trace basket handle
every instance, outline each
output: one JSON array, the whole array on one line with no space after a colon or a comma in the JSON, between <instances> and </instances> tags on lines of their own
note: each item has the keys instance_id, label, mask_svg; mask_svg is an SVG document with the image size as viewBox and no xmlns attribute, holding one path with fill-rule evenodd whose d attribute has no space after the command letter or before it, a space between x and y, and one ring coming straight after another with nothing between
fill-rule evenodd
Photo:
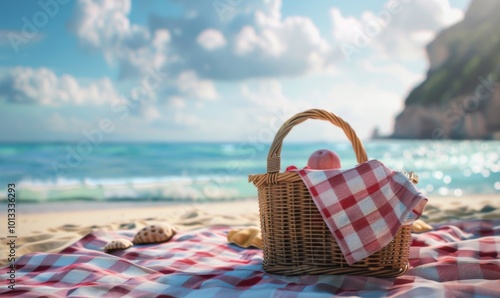
<instances>
[{"instance_id":1,"label":"basket handle","mask_svg":"<svg viewBox=\"0 0 500 298\"><path fill-rule=\"evenodd\" d=\"M354 131L349 124L339 117L332 113L321 109L310 109L295 115L286 121L280 128L275 136L275 137L269 151L267 161L267 173L276 173L280 171L281 161L280 155L283 142L284 139L294 126L303 122L309 119L325 120L342 129L351 143L357 158L358 163L362 163L367 161L367 155L362 143L361 142Z\"/></svg>"}]
</instances>

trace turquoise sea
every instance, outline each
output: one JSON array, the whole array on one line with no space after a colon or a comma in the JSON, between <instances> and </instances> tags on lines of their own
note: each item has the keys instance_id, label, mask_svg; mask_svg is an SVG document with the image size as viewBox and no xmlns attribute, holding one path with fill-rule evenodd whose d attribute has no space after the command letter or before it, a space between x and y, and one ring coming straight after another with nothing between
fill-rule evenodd
<instances>
[{"instance_id":1,"label":"turquoise sea","mask_svg":"<svg viewBox=\"0 0 500 298\"><path fill-rule=\"evenodd\" d=\"M234 200L256 197L256 189L246 181L249 174L264 173L269 144L234 142L230 143L108 143L98 144L92 147L80 147L73 143L0 143L0 201L7 201L7 183L16 183L17 204L45 205L50 202L128 202L192 202ZM394 170L415 171L420 177L419 189L430 196L454 196L459 197L470 194L500 194L500 141L436 141L380 140L365 142L365 147L370 159L378 159ZM290 165L305 166L309 155L315 150L327 148L341 155L343 167L353 167L356 163L350 143L345 142L325 143L285 143L282 152L282 168Z\"/></svg>"}]
</instances>

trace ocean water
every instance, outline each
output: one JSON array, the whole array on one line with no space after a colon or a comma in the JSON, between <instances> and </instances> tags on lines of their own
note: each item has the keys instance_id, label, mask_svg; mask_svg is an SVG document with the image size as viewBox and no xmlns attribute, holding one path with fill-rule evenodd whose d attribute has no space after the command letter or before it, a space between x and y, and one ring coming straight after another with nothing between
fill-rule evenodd
<instances>
[{"instance_id":1,"label":"ocean water","mask_svg":"<svg viewBox=\"0 0 500 298\"><path fill-rule=\"evenodd\" d=\"M232 200L257 197L257 190L246 180L249 174L265 173L269 144L231 143L120 143L99 144L93 147L79 148L73 143L0 144L0 201L7 201L7 183L16 183L17 203L64 202L82 201L87 202L189 202ZM378 159L394 170L413 171L420 176L419 189L430 196L454 196L459 197L470 194L500 194L500 141L431 141L381 140L365 142L365 147L370 159ZM282 167L293 165L304 167L310 154L315 150L327 148L339 153L344 168L356 166L356 160L350 143L345 142L327 143L285 143L282 150Z\"/></svg>"}]
</instances>

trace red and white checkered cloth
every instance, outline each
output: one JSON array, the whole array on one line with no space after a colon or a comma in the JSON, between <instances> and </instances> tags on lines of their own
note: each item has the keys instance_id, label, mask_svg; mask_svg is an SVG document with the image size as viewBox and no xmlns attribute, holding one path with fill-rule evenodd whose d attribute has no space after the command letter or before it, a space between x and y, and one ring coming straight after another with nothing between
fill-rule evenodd
<instances>
[{"instance_id":1,"label":"red and white checkered cloth","mask_svg":"<svg viewBox=\"0 0 500 298\"><path fill-rule=\"evenodd\" d=\"M390 170L378 160L370 160L351 169L325 170L317 170L303 169L298 172L309 191L325 222L335 238L348 264L352 264L371 255L390 243L401 226L410 223L421 215L425 207L427 200L404 174Z\"/></svg>"},{"instance_id":2,"label":"red and white checkered cloth","mask_svg":"<svg viewBox=\"0 0 500 298\"><path fill-rule=\"evenodd\" d=\"M500 297L500 260L498 256L500 249L500 220L456 222L434 226L434 231L416 235L410 250L410 263L413 267L403 276L395 278L381 278L357 276L331 275L282 276L265 273L262 269L262 251L258 249L244 249L226 242L227 232L234 227L220 226L178 233L169 242L149 245L137 245L126 250L109 253L102 252L102 248L108 241L118 238L132 239L135 231L93 232L59 253L35 253L22 256L16 262L15 291L8 289L9 267L0 267L0 296L5 297L202 297L329 297L333 295L355 297Z\"/></svg>"}]
</instances>

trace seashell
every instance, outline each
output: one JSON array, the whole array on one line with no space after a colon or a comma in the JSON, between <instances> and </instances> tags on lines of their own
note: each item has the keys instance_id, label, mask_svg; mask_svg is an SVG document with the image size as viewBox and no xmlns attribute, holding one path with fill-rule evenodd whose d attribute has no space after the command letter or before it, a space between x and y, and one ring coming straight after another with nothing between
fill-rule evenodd
<instances>
[{"instance_id":1,"label":"seashell","mask_svg":"<svg viewBox=\"0 0 500 298\"><path fill-rule=\"evenodd\" d=\"M249 227L248 228L238 229L229 231L227 237L227 241L235 244L241 247L246 248L253 246L262 249L263 247L261 231L258 227Z\"/></svg>"},{"instance_id":2,"label":"seashell","mask_svg":"<svg viewBox=\"0 0 500 298\"><path fill-rule=\"evenodd\" d=\"M133 246L133 243L126 239L121 238L119 239L113 240L109 242L104 246L104 250L108 251L113 250L121 250L126 249Z\"/></svg>"},{"instance_id":3,"label":"seashell","mask_svg":"<svg viewBox=\"0 0 500 298\"><path fill-rule=\"evenodd\" d=\"M401 172L414 184L418 184L419 180L419 176L412 171L408 172Z\"/></svg>"},{"instance_id":4,"label":"seashell","mask_svg":"<svg viewBox=\"0 0 500 298\"><path fill-rule=\"evenodd\" d=\"M412 223L412 232L419 233L425 232L433 230L433 227L426 223L422 220L418 219Z\"/></svg>"},{"instance_id":5,"label":"seashell","mask_svg":"<svg viewBox=\"0 0 500 298\"><path fill-rule=\"evenodd\" d=\"M177 231L173 227L169 225L151 225L144 228L137 233L133 240L133 244L137 244L158 243L165 242L171 239L175 235Z\"/></svg>"}]
</instances>

